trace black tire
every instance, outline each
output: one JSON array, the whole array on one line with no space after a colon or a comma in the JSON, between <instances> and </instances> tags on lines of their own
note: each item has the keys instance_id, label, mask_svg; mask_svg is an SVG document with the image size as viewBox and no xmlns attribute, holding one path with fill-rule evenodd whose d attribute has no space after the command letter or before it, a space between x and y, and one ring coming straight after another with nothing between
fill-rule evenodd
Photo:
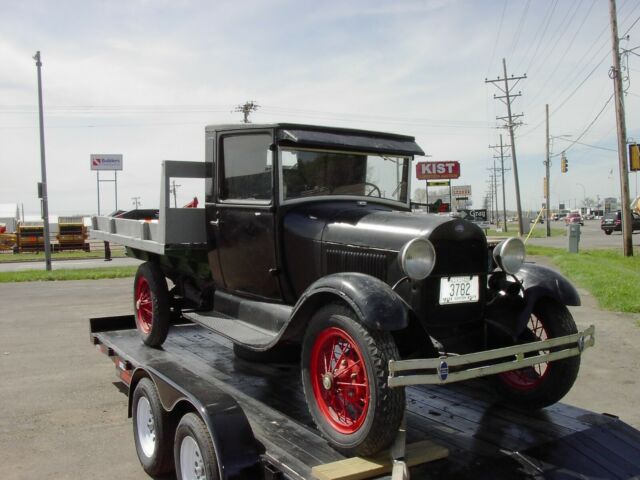
<instances>
[{"instance_id":1,"label":"black tire","mask_svg":"<svg viewBox=\"0 0 640 480\"><path fill-rule=\"evenodd\" d=\"M176 430L174 445L174 460L177 480L182 480L186 475L185 469L190 468L199 469L199 472L204 473L206 480L216 480L219 478L218 471L218 463L211 437L206 426L200 417L193 413L187 413L182 418ZM190 449L193 454L190 458L192 461L186 461L188 457L186 453ZM181 462L181 450L184 444L185 449L184 453L185 457ZM193 452L193 445L192 440L197 446L197 451Z\"/></svg>"},{"instance_id":2,"label":"black tire","mask_svg":"<svg viewBox=\"0 0 640 480\"><path fill-rule=\"evenodd\" d=\"M540 368L530 367L497 375L493 379L498 392L506 403L529 409L539 409L556 403L567 394L572 387L577 377L580 365L580 355L543 364ZM534 308L527 331L523 337L523 341L534 341L546 338L554 338L577 333L577 328L572 316L566 307L554 300L546 298L538 301ZM532 330L536 325L541 325L543 330L537 329L535 331L544 331L544 335L537 335Z\"/></svg>"},{"instance_id":3,"label":"black tire","mask_svg":"<svg viewBox=\"0 0 640 480\"><path fill-rule=\"evenodd\" d=\"M604 230L604 233L607 235L611 235L612 233L612 231L610 230Z\"/></svg>"},{"instance_id":4,"label":"black tire","mask_svg":"<svg viewBox=\"0 0 640 480\"><path fill-rule=\"evenodd\" d=\"M172 418L163 408L154 383L148 378L143 378L137 385L133 393L132 406L132 418L134 438L137 455L146 473L152 476L165 474L173 470L172 441L175 429L175 423ZM151 423L145 419L145 417L150 417ZM153 440L149 441L149 436L152 436Z\"/></svg>"},{"instance_id":5,"label":"black tire","mask_svg":"<svg viewBox=\"0 0 640 480\"><path fill-rule=\"evenodd\" d=\"M162 271L156 263L146 262L138 267L134 282L133 302L137 328L144 343L152 347L158 347L166 340L170 325L170 303L166 280Z\"/></svg>"},{"instance_id":6,"label":"black tire","mask_svg":"<svg viewBox=\"0 0 640 480\"><path fill-rule=\"evenodd\" d=\"M394 439L403 417L405 406L405 393L403 387L393 388L388 387L388 361L399 357L397 348L390 332L369 330L357 321L353 312L348 308L335 304L330 304L315 312L309 324L303 341L302 354L302 379L304 391L310 412L317 427L333 447L345 454L365 456L374 454L388 447ZM331 346L335 338L338 343L323 351L323 346ZM336 359L336 348L340 348L340 356ZM349 377L345 376L345 368L349 368ZM342 404L342 411L338 412L337 404ZM319 352L326 352L322 358ZM348 387L338 387L339 383ZM327 402L333 402L333 406L329 406ZM364 364L365 370L358 366Z\"/></svg>"},{"instance_id":7,"label":"black tire","mask_svg":"<svg viewBox=\"0 0 640 480\"><path fill-rule=\"evenodd\" d=\"M299 361L300 357L300 345L289 344L276 346L266 351L256 351L235 343L233 349L235 356L243 360L256 363L291 363Z\"/></svg>"}]
</instances>

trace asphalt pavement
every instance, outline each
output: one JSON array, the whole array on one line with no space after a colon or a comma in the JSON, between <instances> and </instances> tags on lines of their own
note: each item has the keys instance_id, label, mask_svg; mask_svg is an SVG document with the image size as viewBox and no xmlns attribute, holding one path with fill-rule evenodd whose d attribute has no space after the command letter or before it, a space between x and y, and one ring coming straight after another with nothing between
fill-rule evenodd
<instances>
[{"instance_id":1,"label":"asphalt pavement","mask_svg":"<svg viewBox=\"0 0 640 480\"><path fill-rule=\"evenodd\" d=\"M104 261L104 259L85 259L63 260L52 260L52 270L69 269L88 269L121 266L126 266L137 265L141 263L139 259L124 257L114 258L110 261ZM45 266L44 260L40 261L18 262L12 262L0 263L0 272L20 271L31 270L44 270Z\"/></svg>"},{"instance_id":2,"label":"asphalt pavement","mask_svg":"<svg viewBox=\"0 0 640 480\"><path fill-rule=\"evenodd\" d=\"M623 248L623 238L621 232L614 232L610 235L606 235L600 228L600 220L585 220L584 226L581 226L581 233L579 247L581 249L590 249ZM535 238L531 237L526 244L533 245L544 246L568 249L568 236L551 236L553 237ZM632 243L634 247L640 248L640 231L636 231L632 236ZM567 229L563 221L550 221L551 229ZM546 224L539 224L535 227L537 231L546 231Z\"/></svg>"}]
</instances>

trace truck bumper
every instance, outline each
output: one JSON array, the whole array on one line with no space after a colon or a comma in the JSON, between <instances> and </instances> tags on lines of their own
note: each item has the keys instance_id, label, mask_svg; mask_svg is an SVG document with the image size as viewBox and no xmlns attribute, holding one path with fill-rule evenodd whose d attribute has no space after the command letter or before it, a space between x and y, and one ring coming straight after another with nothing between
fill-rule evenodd
<instances>
[{"instance_id":1,"label":"truck bumper","mask_svg":"<svg viewBox=\"0 0 640 480\"><path fill-rule=\"evenodd\" d=\"M450 355L437 358L390 361L388 383L390 387L430 384L447 384L519 369L547 362L555 361L579 355L587 348L595 345L595 328L593 325L583 331L575 334L502 348L462 355Z\"/></svg>"}]
</instances>

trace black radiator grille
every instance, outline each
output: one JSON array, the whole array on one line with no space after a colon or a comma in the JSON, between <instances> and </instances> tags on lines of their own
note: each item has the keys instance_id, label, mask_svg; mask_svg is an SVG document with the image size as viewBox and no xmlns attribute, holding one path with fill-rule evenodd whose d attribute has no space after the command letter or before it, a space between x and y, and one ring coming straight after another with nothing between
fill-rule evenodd
<instances>
[{"instance_id":1,"label":"black radiator grille","mask_svg":"<svg viewBox=\"0 0 640 480\"><path fill-rule=\"evenodd\" d=\"M387 270L386 261L386 257L384 253L371 252L353 251L332 248L326 250L327 273L350 272L354 272L365 273L378 278L382 280L386 280Z\"/></svg>"}]
</instances>

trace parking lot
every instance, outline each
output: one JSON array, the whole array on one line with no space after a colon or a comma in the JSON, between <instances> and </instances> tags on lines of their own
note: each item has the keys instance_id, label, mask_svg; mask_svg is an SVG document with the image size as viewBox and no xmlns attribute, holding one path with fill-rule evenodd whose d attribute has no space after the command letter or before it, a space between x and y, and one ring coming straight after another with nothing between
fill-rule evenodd
<instances>
[{"instance_id":1,"label":"parking lot","mask_svg":"<svg viewBox=\"0 0 640 480\"><path fill-rule=\"evenodd\" d=\"M89 344L88 319L92 316L126 314L131 312L131 279L1 284L0 289L1 326L0 347L0 405L0 461L5 479L57 478L136 479L148 478L140 467L135 453L130 422L126 417L127 398L117 386L113 364ZM585 354L577 383L564 401L594 411L615 414L640 429L640 413L636 404L640 391L640 384L636 374L640 365L640 315L618 314L598 311L591 296L582 291L584 306L572 309L580 329L595 323L597 335L596 346Z\"/></svg>"}]
</instances>

